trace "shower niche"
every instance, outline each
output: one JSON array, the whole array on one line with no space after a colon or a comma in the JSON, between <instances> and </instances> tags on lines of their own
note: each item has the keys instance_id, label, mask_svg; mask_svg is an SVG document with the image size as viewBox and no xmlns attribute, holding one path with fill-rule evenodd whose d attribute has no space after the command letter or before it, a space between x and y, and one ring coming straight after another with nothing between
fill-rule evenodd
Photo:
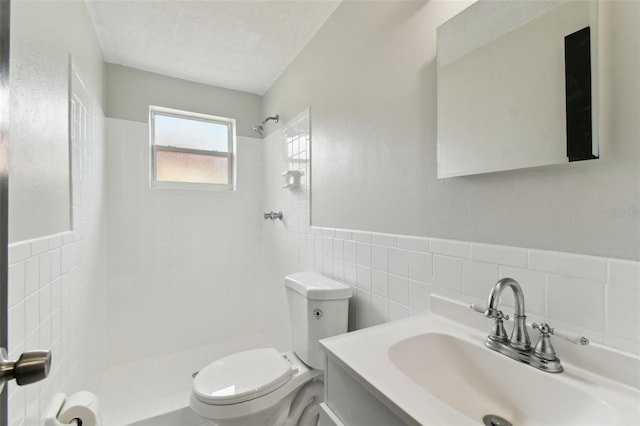
<instances>
[{"instance_id":1,"label":"shower niche","mask_svg":"<svg viewBox=\"0 0 640 426\"><path fill-rule=\"evenodd\" d=\"M281 188L293 189L300 188L301 183L301 179L305 172L298 170L288 170L281 173L283 181Z\"/></svg>"},{"instance_id":2,"label":"shower niche","mask_svg":"<svg viewBox=\"0 0 640 426\"><path fill-rule=\"evenodd\" d=\"M311 139L310 124L310 109L306 109L287 124L283 130L283 154L285 170L281 173L282 179L281 189L301 189L308 188L308 179L310 168L310 143Z\"/></svg>"},{"instance_id":3,"label":"shower niche","mask_svg":"<svg viewBox=\"0 0 640 426\"><path fill-rule=\"evenodd\" d=\"M437 178L461 176L594 159L599 157L598 122L598 48L597 1L526 1L511 2L480 0L437 28L438 97L437 102Z\"/></svg>"}]
</instances>

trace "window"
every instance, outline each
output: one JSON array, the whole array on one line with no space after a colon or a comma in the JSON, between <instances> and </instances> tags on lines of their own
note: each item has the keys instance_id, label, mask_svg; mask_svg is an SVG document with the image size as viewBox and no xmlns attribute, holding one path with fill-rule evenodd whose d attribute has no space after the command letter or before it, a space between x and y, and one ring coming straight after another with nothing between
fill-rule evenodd
<instances>
[{"instance_id":1,"label":"window","mask_svg":"<svg viewBox=\"0 0 640 426\"><path fill-rule=\"evenodd\" d=\"M205 189L234 190L234 178L235 120L154 106L150 106L151 181L151 186L161 188Z\"/></svg>"}]
</instances>

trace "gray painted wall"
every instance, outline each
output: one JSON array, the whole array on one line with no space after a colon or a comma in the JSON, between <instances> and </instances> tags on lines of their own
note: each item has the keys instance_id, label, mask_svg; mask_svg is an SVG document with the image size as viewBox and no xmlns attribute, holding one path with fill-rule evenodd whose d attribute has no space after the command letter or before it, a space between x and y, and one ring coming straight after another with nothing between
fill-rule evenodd
<instances>
[{"instance_id":1,"label":"gray painted wall","mask_svg":"<svg viewBox=\"0 0 640 426\"><path fill-rule=\"evenodd\" d=\"M257 124L262 120L260 105L262 98L258 95L202 84L118 65L107 63L105 77L107 90L106 103L106 116L116 118L148 123L148 105L154 105L219 116L227 117L236 119L237 131L238 136L259 137L252 129Z\"/></svg>"},{"instance_id":2,"label":"gray painted wall","mask_svg":"<svg viewBox=\"0 0 640 426\"><path fill-rule=\"evenodd\" d=\"M436 89L435 28L469 4L461 2L431 1L426 2L343 2L312 40L264 96L263 113L280 112L284 122L305 107L311 106L313 139L312 148L312 224L320 226L439 237L633 259L640 259L640 142L640 81L637 77L640 73L640 2L611 1L600 3L602 113L601 160L441 180L436 180Z\"/></svg>"},{"instance_id":3,"label":"gray painted wall","mask_svg":"<svg viewBox=\"0 0 640 426\"><path fill-rule=\"evenodd\" d=\"M11 8L11 94L9 163L10 167L9 198L9 241L14 242L54 234L70 229L69 134L68 129L69 54L73 55L75 63L83 74L88 90L99 102L103 103L103 60L96 36L84 2L72 1L13 1Z\"/></svg>"}]
</instances>

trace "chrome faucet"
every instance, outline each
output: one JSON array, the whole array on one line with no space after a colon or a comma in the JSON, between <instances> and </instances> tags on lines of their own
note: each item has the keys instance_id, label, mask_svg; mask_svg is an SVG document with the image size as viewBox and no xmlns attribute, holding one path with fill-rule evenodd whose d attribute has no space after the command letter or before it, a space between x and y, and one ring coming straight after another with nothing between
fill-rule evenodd
<instances>
[{"instance_id":1,"label":"chrome faucet","mask_svg":"<svg viewBox=\"0 0 640 426\"><path fill-rule=\"evenodd\" d=\"M511 288L513 292L515 301L514 326L512 330L510 341L510 346L516 349L524 351L530 350L531 346L529 336L526 327L526 318L523 292L519 284L513 278L503 278L496 283L491 289L488 300L488 307L485 313L485 317L496 319L501 325L503 313L497 309L500 297L505 288ZM506 333L495 334L490 335L488 339L501 343L506 343Z\"/></svg>"},{"instance_id":2,"label":"chrome faucet","mask_svg":"<svg viewBox=\"0 0 640 426\"><path fill-rule=\"evenodd\" d=\"M577 344L585 345L589 343L588 339L574 334L555 330L545 323L532 324L533 328L538 330L540 334L538 342L532 349L527 329L524 296L520 286L513 278L502 278L491 289L488 300L488 306L484 308L474 304L469 306L474 310L483 314L487 317L495 320L491 332L485 341L485 346L506 356L544 371L555 373L563 372L563 368L550 341L550 336L555 335ZM507 338L507 334L504 328L503 321L508 320L508 316L498 309L501 295L505 288L510 288L513 292L515 301L514 324L510 338Z\"/></svg>"},{"instance_id":3,"label":"chrome faucet","mask_svg":"<svg viewBox=\"0 0 640 426\"><path fill-rule=\"evenodd\" d=\"M267 219L274 220L276 219L283 220L283 215L282 211L274 212L275 211L271 211L269 212L265 212L264 215L264 219L267 220Z\"/></svg>"}]
</instances>

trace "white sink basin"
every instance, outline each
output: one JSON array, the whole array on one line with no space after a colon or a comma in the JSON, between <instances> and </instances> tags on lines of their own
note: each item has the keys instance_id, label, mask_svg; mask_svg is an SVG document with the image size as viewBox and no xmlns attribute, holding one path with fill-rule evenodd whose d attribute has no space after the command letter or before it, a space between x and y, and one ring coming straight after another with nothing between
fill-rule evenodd
<instances>
[{"instance_id":1,"label":"white sink basin","mask_svg":"<svg viewBox=\"0 0 640 426\"><path fill-rule=\"evenodd\" d=\"M556 374L539 371L485 348L448 335L436 333L423 333L393 344L389 350L389 357L392 363L408 377L428 392L462 414L482 424L482 417L489 414L497 415L516 425L603 426L615 424L616 415L605 403L577 388L560 380Z\"/></svg>"},{"instance_id":2,"label":"white sink basin","mask_svg":"<svg viewBox=\"0 0 640 426\"><path fill-rule=\"evenodd\" d=\"M433 426L481 425L484 415L497 415L517 426L575 425L622 426L640 426L640 357L608 349L601 345L576 346L556 339L555 346L564 367L563 373L548 373L518 362L485 347L484 342L491 322L471 311L463 304L432 296L430 313L322 340L320 344L330 359L358 381L368 393L380 401L406 423Z\"/></svg>"}]
</instances>

